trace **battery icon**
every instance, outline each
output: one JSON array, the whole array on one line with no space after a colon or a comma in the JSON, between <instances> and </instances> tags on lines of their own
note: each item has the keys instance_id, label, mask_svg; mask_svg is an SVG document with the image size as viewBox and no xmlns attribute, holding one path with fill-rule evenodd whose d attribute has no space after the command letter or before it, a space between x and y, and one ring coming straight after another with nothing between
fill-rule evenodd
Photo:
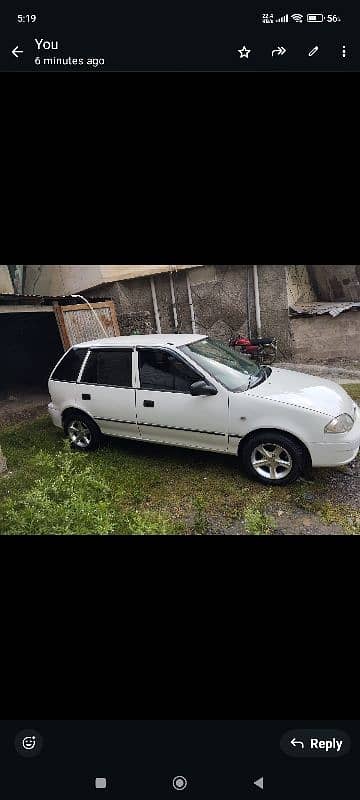
<instances>
[{"instance_id":1,"label":"battery icon","mask_svg":"<svg viewBox=\"0 0 360 800\"><path fill-rule=\"evenodd\" d=\"M323 22L324 20L324 15L321 13L317 13L315 14L307 14L307 22Z\"/></svg>"}]
</instances>

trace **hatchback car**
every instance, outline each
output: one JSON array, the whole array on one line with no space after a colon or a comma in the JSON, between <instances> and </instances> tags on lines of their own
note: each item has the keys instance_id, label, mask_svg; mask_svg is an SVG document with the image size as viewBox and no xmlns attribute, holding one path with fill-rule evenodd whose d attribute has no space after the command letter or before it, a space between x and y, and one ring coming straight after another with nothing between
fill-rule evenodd
<instances>
[{"instance_id":1,"label":"hatchback car","mask_svg":"<svg viewBox=\"0 0 360 800\"><path fill-rule=\"evenodd\" d=\"M282 369L258 366L223 343L201 335L167 335L119 337L87 342L75 346L66 352L52 372L49 381L51 400L49 411L55 425L64 429L75 449L84 451L93 449L99 444L102 434L113 436L217 452L237 456L248 474L266 485L287 484L297 479L306 468L336 466L349 463L357 456L360 443L360 410L347 393L335 383L312 376Z\"/></svg>"}]
</instances>

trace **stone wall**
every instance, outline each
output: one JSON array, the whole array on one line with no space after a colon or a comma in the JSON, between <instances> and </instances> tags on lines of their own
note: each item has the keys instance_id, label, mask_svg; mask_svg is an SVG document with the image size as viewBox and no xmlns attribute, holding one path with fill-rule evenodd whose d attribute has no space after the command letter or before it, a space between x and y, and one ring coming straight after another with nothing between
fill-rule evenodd
<instances>
[{"instance_id":1,"label":"stone wall","mask_svg":"<svg viewBox=\"0 0 360 800\"><path fill-rule=\"evenodd\" d=\"M247 333L247 292L249 275L250 316L252 336L257 336L254 302L253 269L251 265L208 265L192 269L189 273L198 332L215 336L226 341L234 334L240 331ZM259 265L258 270L262 325L263 336L277 335L281 352L289 358L290 352L290 341L286 276L285 265ZM106 297L114 300L120 326L123 333L125 316L131 314L136 315L136 330L148 333L156 330L149 278L140 278L129 281L117 282L94 288L86 292L87 296ZM162 332L173 332L175 328L171 297L169 274L163 274L154 276ZM179 332L191 332L191 317L189 305L185 272L179 271L174 276L175 291L178 316ZM142 314L145 330L141 330L140 323Z\"/></svg>"},{"instance_id":2,"label":"stone wall","mask_svg":"<svg viewBox=\"0 0 360 800\"><path fill-rule=\"evenodd\" d=\"M312 265L308 267L319 301L360 301L360 265Z\"/></svg>"},{"instance_id":3,"label":"stone wall","mask_svg":"<svg viewBox=\"0 0 360 800\"><path fill-rule=\"evenodd\" d=\"M298 304L309 304L317 301L317 296L306 265L290 265L286 267L287 287L289 307Z\"/></svg>"},{"instance_id":4,"label":"stone wall","mask_svg":"<svg viewBox=\"0 0 360 800\"><path fill-rule=\"evenodd\" d=\"M84 296L90 298L109 299L113 300L121 333L121 335L129 335L136 332L143 334L152 334L155 330L155 325L150 288L146 279L139 279L131 281L116 282L95 287L83 292Z\"/></svg>"},{"instance_id":5,"label":"stone wall","mask_svg":"<svg viewBox=\"0 0 360 800\"><path fill-rule=\"evenodd\" d=\"M360 310L345 311L333 319L328 313L320 316L290 318L290 323L292 350L295 359L301 363L318 362L322 363L338 359L344 359L360 362Z\"/></svg>"}]
</instances>

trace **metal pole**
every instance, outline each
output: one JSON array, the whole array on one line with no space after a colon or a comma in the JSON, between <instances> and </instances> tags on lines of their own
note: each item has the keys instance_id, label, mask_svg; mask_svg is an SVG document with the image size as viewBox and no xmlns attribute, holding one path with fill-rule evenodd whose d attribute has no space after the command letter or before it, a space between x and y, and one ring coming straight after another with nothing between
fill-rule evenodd
<instances>
[{"instance_id":1,"label":"metal pole","mask_svg":"<svg viewBox=\"0 0 360 800\"><path fill-rule=\"evenodd\" d=\"M192 295L190 281L189 274L187 270L186 275L187 287L191 318L192 326L192 330L195 335L196 331L196 324L194 310Z\"/></svg>"},{"instance_id":2,"label":"metal pole","mask_svg":"<svg viewBox=\"0 0 360 800\"><path fill-rule=\"evenodd\" d=\"M72 294L71 297L76 298L80 298L87 304L94 315L97 321L101 327L106 337L108 338L108 334L105 329L99 317L89 302L86 298L78 294Z\"/></svg>"},{"instance_id":3,"label":"metal pole","mask_svg":"<svg viewBox=\"0 0 360 800\"><path fill-rule=\"evenodd\" d=\"M248 266L247 269L247 321L248 333L248 337L251 341L251 319L250 298L250 266Z\"/></svg>"},{"instance_id":4,"label":"metal pole","mask_svg":"<svg viewBox=\"0 0 360 800\"><path fill-rule=\"evenodd\" d=\"M175 329L177 333L178 331L178 317L177 313L176 302L174 286L172 271L170 273L170 284L172 301ZM172 270L172 266L170 266L170 270Z\"/></svg>"},{"instance_id":5,"label":"metal pole","mask_svg":"<svg viewBox=\"0 0 360 800\"><path fill-rule=\"evenodd\" d=\"M156 323L157 333L161 334L161 326L158 306L156 294L155 282L153 277L150 278L151 289L153 304L155 319Z\"/></svg>"},{"instance_id":6,"label":"metal pole","mask_svg":"<svg viewBox=\"0 0 360 800\"><path fill-rule=\"evenodd\" d=\"M260 338L262 334L261 329L261 317L260 300L259 291L258 272L257 267L255 264L253 267L254 281L255 303L256 314L257 334L258 338Z\"/></svg>"}]
</instances>

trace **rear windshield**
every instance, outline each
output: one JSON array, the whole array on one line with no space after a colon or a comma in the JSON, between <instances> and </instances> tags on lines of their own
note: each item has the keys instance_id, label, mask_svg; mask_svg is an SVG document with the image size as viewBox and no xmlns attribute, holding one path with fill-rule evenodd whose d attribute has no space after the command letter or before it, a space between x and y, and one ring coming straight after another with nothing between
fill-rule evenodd
<instances>
[{"instance_id":1,"label":"rear windshield","mask_svg":"<svg viewBox=\"0 0 360 800\"><path fill-rule=\"evenodd\" d=\"M68 351L51 376L51 380L55 380L69 382L76 382L86 354L87 352L87 348L74 348Z\"/></svg>"}]
</instances>

